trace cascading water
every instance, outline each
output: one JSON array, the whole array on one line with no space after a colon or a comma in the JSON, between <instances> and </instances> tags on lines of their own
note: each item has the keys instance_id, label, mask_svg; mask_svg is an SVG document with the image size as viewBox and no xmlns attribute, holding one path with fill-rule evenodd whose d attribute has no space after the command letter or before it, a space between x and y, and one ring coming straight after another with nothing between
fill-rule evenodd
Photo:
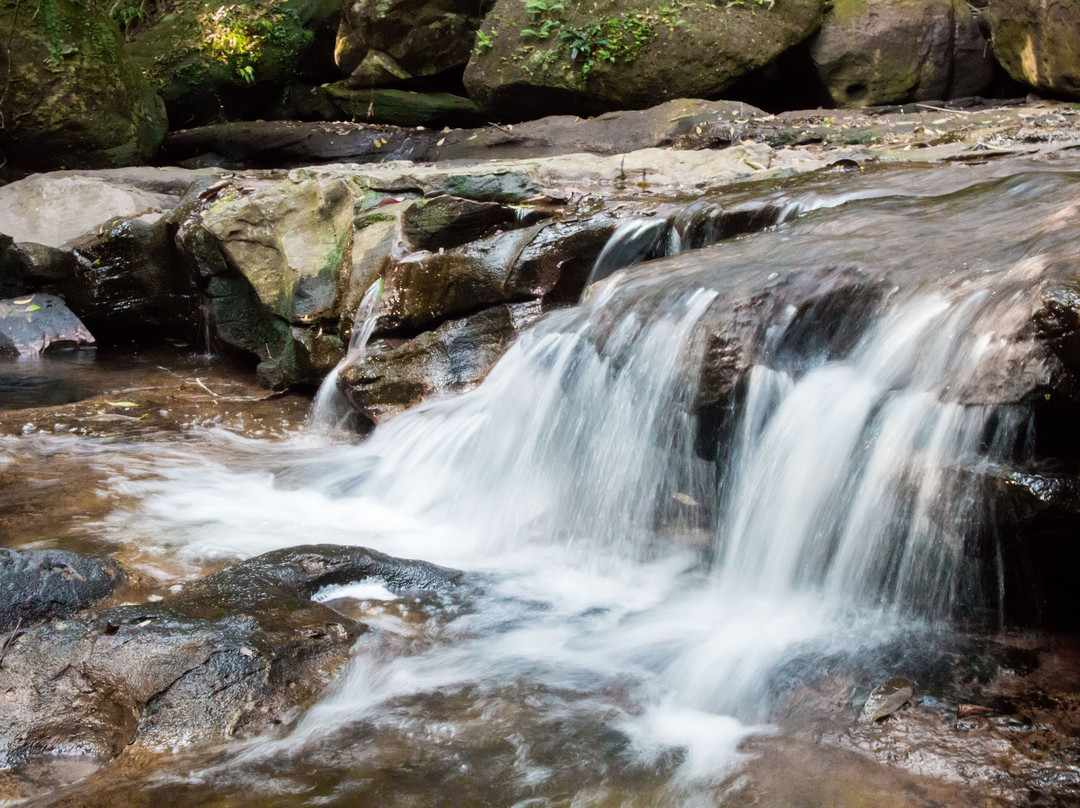
<instances>
[{"instance_id":1,"label":"cascading water","mask_svg":"<svg viewBox=\"0 0 1080 808\"><path fill-rule=\"evenodd\" d=\"M176 468L141 489L140 525L194 553L247 553L314 540L359 544L469 570L472 587L439 606L401 601L392 615L369 597L367 619L377 629L360 641L349 669L325 698L280 737L251 741L239 756L245 768L290 758L378 773L415 759L440 761L400 787L425 795L430 776L464 802L482 801L465 785L480 776L507 780L504 802L573 790L611 772L668 771L674 788L649 803L683 804L688 784L722 782L739 759L737 742L771 720L775 671L798 655L852 654L981 602L977 591L989 557L982 550L980 475L1027 452L1031 441L1028 408L1016 400L979 397L988 369L1011 361L1046 268L1031 255L1060 246L1033 229L992 254L962 230L1005 222L1014 204L983 207L969 220L949 220L957 200L900 202L876 191L811 198L800 209L819 209L760 237L616 273L596 284L579 307L550 313L519 338L478 389L424 404L384 424L358 445L332 444L313 456L285 446L268 471ZM920 266L880 245L900 242L914 226L937 251ZM992 183L982 198L1051 197L1042 185ZM818 292L853 263L870 263L836 294ZM488 772L495 737L506 768ZM721 413L722 429L706 429L706 412ZM872 200L844 215L845 200ZM1010 375L1039 371L1035 360Z\"/></svg>"},{"instance_id":2,"label":"cascading water","mask_svg":"<svg viewBox=\"0 0 1080 808\"><path fill-rule=\"evenodd\" d=\"M332 432L342 429L346 423L350 410L348 403L338 388L338 378L342 369L363 356L377 320L379 303L383 290L383 279L379 278L372 283L363 296L355 314L346 355L331 371L321 384L314 399L307 426L312 431Z\"/></svg>"}]
</instances>

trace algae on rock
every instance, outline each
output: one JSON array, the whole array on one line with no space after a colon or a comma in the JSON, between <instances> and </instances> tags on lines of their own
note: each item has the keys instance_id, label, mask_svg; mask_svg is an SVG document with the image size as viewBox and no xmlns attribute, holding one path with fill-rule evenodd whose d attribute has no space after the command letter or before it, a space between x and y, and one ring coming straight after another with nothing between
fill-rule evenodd
<instances>
[{"instance_id":1,"label":"algae on rock","mask_svg":"<svg viewBox=\"0 0 1080 808\"><path fill-rule=\"evenodd\" d=\"M0 94L0 144L7 162L29 169L125 167L152 159L166 132L165 109L125 49L120 28L94 0L0 0L0 33L8 45L2 49L4 90Z\"/></svg>"},{"instance_id":2,"label":"algae on rock","mask_svg":"<svg viewBox=\"0 0 1080 808\"><path fill-rule=\"evenodd\" d=\"M825 0L777 0L773 9L759 5L735 6L697 0L673 0L667 5L646 0L599 0L590 4L524 3L519 0L498 0L480 30L464 79L470 94L485 109L506 118L532 118L555 113L595 114L621 108L643 108L675 98L716 98L739 79L808 37L820 26Z\"/></svg>"}]
</instances>

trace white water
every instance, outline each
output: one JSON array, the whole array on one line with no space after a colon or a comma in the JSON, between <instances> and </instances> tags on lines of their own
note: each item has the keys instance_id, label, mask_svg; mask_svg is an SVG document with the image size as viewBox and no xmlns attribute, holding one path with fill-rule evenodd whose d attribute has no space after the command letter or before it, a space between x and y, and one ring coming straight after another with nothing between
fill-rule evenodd
<instances>
[{"instance_id":1,"label":"white water","mask_svg":"<svg viewBox=\"0 0 1080 808\"><path fill-rule=\"evenodd\" d=\"M343 369L363 357L378 317L378 304L383 291L383 280L381 276L371 284L365 293L355 313L346 355L331 371L323 381L316 394L308 421L308 428L313 431L325 433L334 433L344 428L350 409L347 400L338 388L338 378Z\"/></svg>"},{"instance_id":2,"label":"white water","mask_svg":"<svg viewBox=\"0 0 1080 808\"><path fill-rule=\"evenodd\" d=\"M400 736L402 745L454 755L485 732L503 733L520 746L516 775L531 785L555 777L512 716L524 710L518 689L534 688L547 694L540 711L569 726L602 720L629 739L634 760L648 766L681 749L675 784L722 781L739 763L738 742L750 732L769 732L771 676L797 655L858 654L968 598L965 559L980 516L976 488L952 483L952 467L975 472L1006 457L1025 436L1025 412L960 406L947 394L973 380L987 355L1003 349L999 332L1022 301L1009 294L1004 280L908 292L895 289L870 327L843 358L805 357L798 366L771 361L787 326L776 322L746 383L732 448L721 465L697 456L694 404L704 347L703 317L719 296L706 275L618 274L599 284L581 307L551 314L521 337L478 389L420 406L379 427L360 445L266 447L220 436L251 458L238 466L175 464L158 479L128 484L142 498L138 512L115 516L108 527L196 555L247 555L312 541L358 544L469 570L481 583L438 619L413 622L407 612L376 614L343 679L283 738L257 740L239 755L245 764L347 743L349 728L361 725ZM424 695L467 694L474 712L454 722L432 720L424 710ZM365 584L353 596L371 601L386 597ZM553 732L538 718L531 734Z\"/></svg>"}]
</instances>

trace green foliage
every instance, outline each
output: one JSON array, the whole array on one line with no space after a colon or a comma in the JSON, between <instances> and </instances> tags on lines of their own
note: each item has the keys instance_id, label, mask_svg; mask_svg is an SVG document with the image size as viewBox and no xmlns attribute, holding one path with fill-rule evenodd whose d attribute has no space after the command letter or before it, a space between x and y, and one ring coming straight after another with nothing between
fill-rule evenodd
<instances>
[{"instance_id":1,"label":"green foliage","mask_svg":"<svg viewBox=\"0 0 1080 808\"><path fill-rule=\"evenodd\" d=\"M114 4L109 9L109 14L119 25L122 31L126 33L142 22L150 18L156 9L156 3L152 0L115 0Z\"/></svg>"},{"instance_id":2,"label":"green foliage","mask_svg":"<svg viewBox=\"0 0 1080 808\"><path fill-rule=\"evenodd\" d=\"M477 41L476 50L478 54L481 54L493 47L494 43L494 37L497 36L497 32L493 31L490 36L482 30L477 30Z\"/></svg>"},{"instance_id":3,"label":"green foliage","mask_svg":"<svg viewBox=\"0 0 1080 808\"><path fill-rule=\"evenodd\" d=\"M750 5L772 9L776 1L777 0L749 0ZM740 7L745 7L747 4L747 0L728 0L727 6Z\"/></svg>"},{"instance_id":4,"label":"green foliage","mask_svg":"<svg viewBox=\"0 0 1080 808\"><path fill-rule=\"evenodd\" d=\"M580 64L582 78L586 79L598 63L605 62L612 63L633 61L656 35L656 29L651 19L641 14L607 18L587 27L565 27L561 35L562 43L571 61Z\"/></svg>"}]
</instances>

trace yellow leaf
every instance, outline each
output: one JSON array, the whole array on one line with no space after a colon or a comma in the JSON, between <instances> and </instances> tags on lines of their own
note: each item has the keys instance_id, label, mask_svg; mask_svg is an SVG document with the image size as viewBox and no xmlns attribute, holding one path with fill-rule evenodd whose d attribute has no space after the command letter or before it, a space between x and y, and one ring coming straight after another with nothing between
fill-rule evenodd
<instances>
[{"instance_id":1,"label":"yellow leaf","mask_svg":"<svg viewBox=\"0 0 1080 808\"><path fill-rule=\"evenodd\" d=\"M135 402L121 401L117 402L111 401L106 400L105 403L111 406L129 408L138 406Z\"/></svg>"},{"instance_id":2,"label":"yellow leaf","mask_svg":"<svg viewBox=\"0 0 1080 808\"><path fill-rule=\"evenodd\" d=\"M12 302L16 305L24 305L29 303L33 300L33 296L15 300Z\"/></svg>"},{"instance_id":3,"label":"yellow leaf","mask_svg":"<svg viewBox=\"0 0 1080 808\"><path fill-rule=\"evenodd\" d=\"M41 307L37 305L32 305L27 307L26 311L33 311L40 310Z\"/></svg>"}]
</instances>

